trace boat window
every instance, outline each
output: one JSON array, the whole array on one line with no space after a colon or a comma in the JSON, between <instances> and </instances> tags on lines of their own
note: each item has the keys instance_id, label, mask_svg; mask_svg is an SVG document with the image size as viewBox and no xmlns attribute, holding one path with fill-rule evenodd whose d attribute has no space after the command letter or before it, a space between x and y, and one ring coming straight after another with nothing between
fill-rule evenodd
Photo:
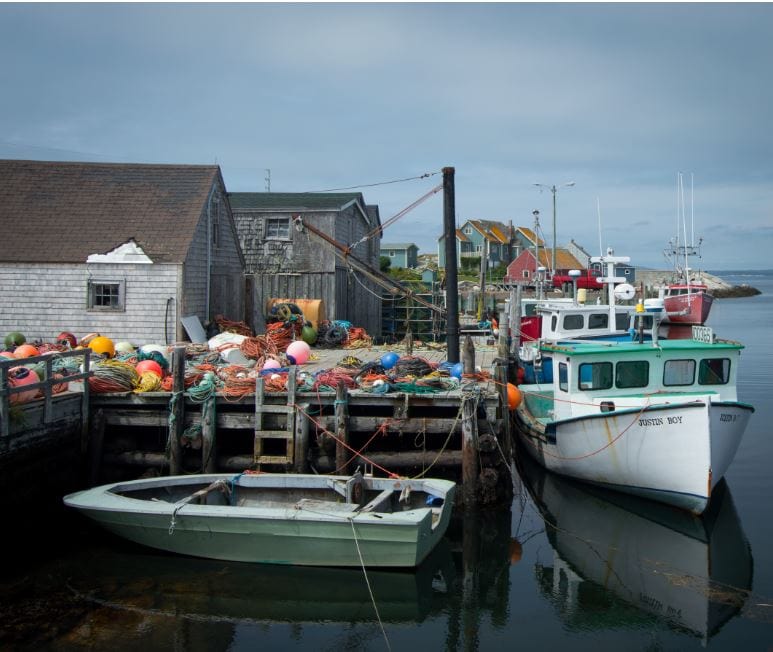
<instances>
[{"instance_id":1,"label":"boat window","mask_svg":"<svg viewBox=\"0 0 773 652\"><path fill-rule=\"evenodd\" d=\"M556 332L557 328L557 315L554 314L551 318L551 332Z\"/></svg>"},{"instance_id":2,"label":"boat window","mask_svg":"<svg viewBox=\"0 0 773 652\"><path fill-rule=\"evenodd\" d=\"M565 316L563 320L563 328L566 330L577 330L582 329L584 324L583 315L579 314L571 314Z\"/></svg>"},{"instance_id":3,"label":"boat window","mask_svg":"<svg viewBox=\"0 0 773 652\"><path fill-rule=\"evenodd\" d=\"M535 316L537 313L537 304L531 303L527 303L524 307L524 316Z\"/></svg>"},{"instance_id":4,"label":"boat window","mask_svg":"<svg viewBox=\"0 0 773 652\"><path fill-rule=\"evenodd\" d=\"M608 315L605 313L593 313L589 315L588 324L588 329L606 329L608 325Z\"/></svg>"},{"instance_id":5,"label":"boat window","mask_svg":"<svg viewBox=\"0 0 773 652\"><path fill-rule=\"evenodd\" d=\"M730 360L725 358L718 359L704 359L699 362L698 383L701 385L716 385L727 384L729 380L730 366Z\"/></svg>"},{"instance_id":6,"label":"boat window","mask_svg":"<svg viewBox=\"0 0 773 652\"><path fill-rule=\"evenodd\" d=\"M612 363L606 362L600 362L598 363L584 363L579 365L579 389L584 390L591 390L608 389L612 387L613 371Z\"/></svg>"},{"instance_id":7,"label":"boat window","mask_svg":"<svg viewBox=\"0 0 773 652\"><path fill-rule=\"evenodd\" d=\"M649 363L646 361L630 361L626 362L618 362L615 370L616 374L615 385L619 388L634 388L645 387L648 385L649 371Z\"/></svg>"},{"instance_id":8,"label":"boat window","mask_svg":"<svg viewBox=\"0 0 773 652\"><path fill-rule=\"evenodd\" d=\"M695 372L695 360L687 359L681 360L666 360L664 367L663 385L667 386L693 385Z\"/></svg>"},{"instance_id":9,"label":"boat window","mask_svg":"<svg viewBox=\"0 0 773 652\"><path fill-rule=\"evenodd\" d=\"M568 372L566 363L559 363L558 375L559 383L559 388L561 391L568 392Z\"/></svg>"},{"instance_id":10,"label":"boat window","mask_svg":"<svg viewBox=\"0 0 773 652\"><path fill-rule=\"evenodd\" d=\"M615 317L615 330L628 330L629 326L630 312L616 312Z\"/></svg>"}]
</instances>

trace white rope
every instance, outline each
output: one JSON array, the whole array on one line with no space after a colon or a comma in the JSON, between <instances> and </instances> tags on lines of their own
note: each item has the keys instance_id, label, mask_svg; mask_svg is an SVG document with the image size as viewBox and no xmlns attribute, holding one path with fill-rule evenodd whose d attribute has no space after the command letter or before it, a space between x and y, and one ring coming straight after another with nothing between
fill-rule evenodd
<instances>
[{"instance_id":1,"label":"white rope","mask_svg":"<svg viewBox=\"0 0 773 652\"><path fill-rule=\"evenodd\" d=\"M391 652L391 646L383 625L376 603L368 577L366 569L359 545L353 519L350 518L349 520L353 533L355 543L366 583L375 612L388 650Z\"/></svg>"}]
</instances>

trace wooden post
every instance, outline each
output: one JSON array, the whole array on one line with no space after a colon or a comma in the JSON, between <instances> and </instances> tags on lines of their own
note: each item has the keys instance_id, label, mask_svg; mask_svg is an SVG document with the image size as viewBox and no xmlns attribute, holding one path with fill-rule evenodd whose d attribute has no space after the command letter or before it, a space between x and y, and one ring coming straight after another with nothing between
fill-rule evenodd
<instances>
[{"instance_id":1,"label":"wooden post","mask_svg":"<svg viewBox=\"0 0 773 652\"><path fill-rule=\"evenodd\" d=\"M470 335L466 335L463 352L463 374L474 374L476 370L475 367L475 348L472 339Z\"/></svg>"},{"instance_id":2,"label":"wooden post","mask_svg":"<svg viewBox=\"0 0 773 652\"><path fill-rule=\"evenodd\" d=\"M348 474L348 468L347 459L349 451L344 444L348 444L348 429L347 425L348 401L348 393L343 382L339 382L336 392L335 411L336 435L336 472L340 474Z\"/></svg>"},{"instance_id":3,"label":"wooden post","mask_svg":"<svg viewBox=\"0 0 773 652\"><path fill-rule=\"evenodd\" d=\"M457 251L456 228L455 193L454 181L455 169L451 167L446 167L442 169L443 177L444 207L443 206L444 226L445 279L446 303L447 359L449 363L459 363L459 324L458 291Z\"/></svg>"},{"instance_id":4,"label":"wooden post","mask_svg":"<svg viewBox=\"0 0 773 652\"><path fill-rule=\"evenodd\" d=\"M474 507L476 500L478 468L478 440L477 417L475 410L475 399L471 397L464 397L462 407L462 433L463 437L462 448L462 465L463 499L466 507Z\"/></svg>"},{"instance_id":5,"label":"wooden post","mask_svg":"<svg viewBox=\"0 0 773 652\"><path fill-rule=\"evenodd\" d=\"M102 461L103 448L105 425L105 418L103 410L100 407L92 419L91 426L89 455L90 473L90 482L91 486L96 486L99 480Z\"/></svg>"},{"instance_id":6,"label":"wooden post","mask_svg":"<svg viewBox=\"0 0 773 652\"><path fill-rule=\"evenodd\" d=\"M309 419L305 416L310 406L307 402L306 404L299 405L295 413L295 421L294 462L293 469L295 473L307 473L307 467L309 444Z\"/></svg>"},{"instance_id":7,"label":"wooden post","mask_svg":"<svg viewBox=\"0 0 773 652\"><path fill-rule=\"evenodd\" d=\"M205 401L202 405L201 421L202 431L202 468L205 473L214 473L216 470L216 443L215 439L216 431L216 398L213 396Z\"/></svg>"},{"instance_id":8,"label":"wooden post","mask_svg":"<svg viewBox=\"0 0 773 652\"><path fill-rule=\"evenodd\" d=\"M81 451L84 455L88 451L90 432L90 392L89 377L91 373L90 368L90 361L91 349L85 347L83 358L83 372L82 385L83 389L81 403L81 420L82 424L81 431Z\"/></svg>"},{"instance_id":9,"label":"wooden post","mask_svg":"<svg viewBox=\"0 0 773 652\"><path fill-rule=\"evenodd\" d=\"M184 407L185 403L184 386L185 364L185 347L179 346L174 348L172 358L173 390L173 395L175 399L172 403L172 426L169 433L169 475L176 475L180 473L182 468L181 461L182 454L181 443L181 437L184 431L185 421ZM203 407L202 409L202 422L203 420Z\"/></svg>"}]
</instances>

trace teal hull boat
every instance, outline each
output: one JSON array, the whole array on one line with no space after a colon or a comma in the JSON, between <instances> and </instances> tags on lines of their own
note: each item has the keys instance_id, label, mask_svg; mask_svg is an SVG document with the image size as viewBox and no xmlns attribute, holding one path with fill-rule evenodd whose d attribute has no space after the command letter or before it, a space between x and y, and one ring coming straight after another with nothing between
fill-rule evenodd
<instances>
[{"instance_id":1,"label":"teal hull boat","mask_svg":"<svg viewBox=\"0 0 773 652\"><path fill-rule=\"evenodd\" d=\"M366 475L339 476L257 473L172 476L113 483L66 495L63 502L117 535L145 546L189 556L241 562L338 567L417 567L441 540L447 529L454 503L455 483L448 480L377 478Z\"/></svg>"}]
</instances>

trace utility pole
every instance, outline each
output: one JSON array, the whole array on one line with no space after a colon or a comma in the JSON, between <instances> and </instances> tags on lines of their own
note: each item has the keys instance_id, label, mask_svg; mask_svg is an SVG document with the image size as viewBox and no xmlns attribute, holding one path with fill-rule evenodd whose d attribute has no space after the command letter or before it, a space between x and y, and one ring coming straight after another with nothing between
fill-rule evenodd
<instances>
[{"instance_id":1,"label":"utility pole","mask_svg":"<svg viewBox=\"0 0 773 652\"><path fill-rule=\"evenodd\" d=\"M575 185L574 181L557 186L555 185L549 186L545 184L537 183L531 184L541 188L545 188L551 191L553 196L553 242L551 264L551 275L555 274L556 266L556 243L557 239L556 230L556 194L559 189L565 187L571 187Z\"/></svg>"},{"instance_id":2,"label":"utility pole","mask_svg":"<svg viewBox=\"0 0 773 652\"><path fill-rule=\"evenodd\" d=\"M271 192L271 170L269 169L265 169L266 175L264 179L265 183L265 188L266 192Z\"/></svg>"}]
</instances>

